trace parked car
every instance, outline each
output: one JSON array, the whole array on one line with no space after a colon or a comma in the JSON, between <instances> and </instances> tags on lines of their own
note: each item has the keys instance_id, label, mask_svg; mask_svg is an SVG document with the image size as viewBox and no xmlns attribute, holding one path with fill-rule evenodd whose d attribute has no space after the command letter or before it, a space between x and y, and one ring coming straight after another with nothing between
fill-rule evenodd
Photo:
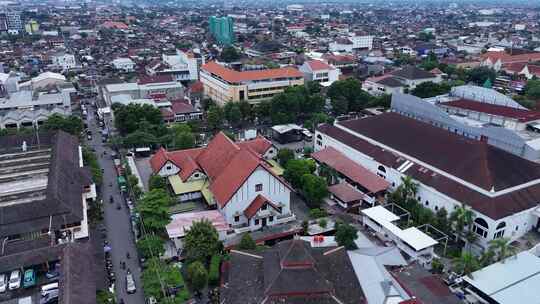
<instances>
[{"instance_id":1,"label":"parked car","mask_svg":"<svg viewBox=\"0 0 540 304\"><path fill-rule=\"evenodd\" d=\"M52 269L45 273L46 278L51 279L53 279L59 276L59 272L57 270L53 269Z\"/></svg>"},{"instance_id":2,"label":"parked car","mask_svg":"<svg viewBox=\"0 0 540 304\"><path fill-rule=\"evenodd\" d=\"M2 293L6 291L7 287L7 278L6 274L0 274L0 293Z\"/></svg>"},{"instance_id":3,"label":"parked car","mask_svg":"<svg viewBox=\"0 0 540 304\"><path fill-rule=\"evenodd\" d=\"M58 290L59 284L58 282L53 282L55 283L52 283L41 286L41 293L42 297L44 297L49 293L54 292L54 290Z\"/></svg>"},{"instance_id":4,"label":"parked car","mask_svg":"<svg viewBox=\"0 0 540 304\"><path fill-rule=\"evenodd\" d=\"M49 304L58 303L59 290L57 289L55 289L40 298L40 304Z\"/></svg>"},{"instance_id":5,"label":"parked car","mask_svg":"<svg viewBox=\"0 0 540 304\"><path fill-rule=\"evenodd\" d=\"M9 283L8 286L9 290L14 290L20 288L21 282L21 271L19 270L13 270L10 275Z\"/></svg>"},{"instance_id":6,"label":"parked car","mask_svg":"<svg viewBox=\"0 0 540 304\"><path fill-rule=\"evenodd\" d=\"M23 288L28 288L33 286L36 285L36 274L34 270L32 269L26 269L24 273Z\"/></svg>"},{"instance_id":7,"label":"parked car","mask_svg":"<svg viewBox=\"0 0 540 304\"><path fill-rule=\"evenodd\" d=\"M131 294L136 292L136 288L134 279L132 273L128 271L127 275L126 276L126 290L128 294Z\"/></svg>"}]
</instances>

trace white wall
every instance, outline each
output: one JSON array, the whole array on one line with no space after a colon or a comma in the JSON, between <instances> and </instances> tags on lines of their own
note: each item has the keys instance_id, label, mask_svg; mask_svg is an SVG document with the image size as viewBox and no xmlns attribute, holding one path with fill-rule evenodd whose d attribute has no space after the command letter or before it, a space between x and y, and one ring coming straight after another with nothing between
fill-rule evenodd
<instances>
[{"instance_id":1,"label":"white wall","mask_svg":"<svg viewBox=\"0 0 540 304\"><path fill-rule=\"evenodd\" d=\"M372 158L322 133L315 131L315 140L314 151L318 151L330 146L341 152L351 159L373 172L384 177L391 185L389 190L395 190L401 183L401 177L406 175L407 170L403 175L395 169L387 167L376 161ZM523 211L496 221L474 210L475 216L484 219L488 224L489 228L487 238L479 237L477 242L486 248L490 239L492 240L496 231L496 227L500 222L505 221L506 225L504 237L514 240L522 236L536 226L537 217L532 215L533 209ZM464 204L444 194L429 186L416 181L419 185L418 187L417 198L421 204L435 212L441 208L445 208L448 214ZM381 174L378 170L379 166L384 166L386 170L386 174ZM430 205L425 205L427 200ZM323 137L320 140L319 136Z\"/></svg>"},{"instance_id":2,"label":"white wall","mask_svg":"<svg viewBox=\"0 0 540 304\"><path fill-rule=\"evenodd\" d=\"M158 173L160 176L165 177L177 174L180 170L177 166L170 161L167 161L163 166Z\"/></svg>"},{"instance_id":3,"label":"white wall","mask_svg":"<svg viewBox=\"0 0 540 304\"><path fill-rule=\"evenodd\" d=\"M243 214L244 210L250 205L257 195L261 194L277 205L282 204L282 215L288 214L291 212L290 207L290 190L278 179L263 168L258 167L246 181L237 191L222 210L221 210L228 223L233 225L245 223L248 220L243 216L241 216L240 222L235 222L234 219L235 214ZM255 192L255 185L262 184L263 186L263 190L259 192Z\"/></svg>"}]
</instances>

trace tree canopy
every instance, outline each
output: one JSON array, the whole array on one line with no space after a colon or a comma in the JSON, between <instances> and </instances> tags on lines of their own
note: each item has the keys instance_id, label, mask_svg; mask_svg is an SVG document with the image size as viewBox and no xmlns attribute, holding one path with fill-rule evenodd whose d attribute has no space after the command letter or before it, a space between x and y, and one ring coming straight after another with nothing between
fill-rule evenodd
<instances>
[{"instance_id":1,"label":"tree canopy","mask_svg":"<svg viewBox=\"0 0 540 304\"><path fill-rule=\"evenodd\" d=\"M147 234L137 241L137 247L140 253L147 259L154 257L158 257L162 255L165 251L164 244L165 243L163 239L157 235Z\"/></svg>"},{"instance_id":2,"label":"tree canopy","mask_svg":"<svg viewBox=\"0 0 540 304\"><path fill-rule=\"evenodd\" d=\"M446 82L436 83L430 81L428 82L424 82L416 86L411 92L412 95L422 98L427 98L445 94L450 92L451 88L450 84Z\"/></svg>"},{"instance_id":3,"label":"tree canopy","mask_svg":"<svg viewBox=\"0 0 540 304\"><path fill-rule=\"evenodd\" d=\"M322 177L317 176L313 174L304 174L301 179L302 187L302 192L308 201L314 206L320 206L324 198L328 196L328 191L326 179Z\"/></svg>"},{"instance_id":4,"label":"tree canopy","mask_svg":"<svg viewBox=\"0 0 540 304\"><path fill-rule=\"evenodd\" d=\"M167 224L171 221L168 208L172 205L172 200L166 191L162 189L155 189L146 193L138 203L136 207L142 218L146 229L158 233L162 232Z\"/></svg>"},{"instance_id":5,"label":"tree canopy","mask_svg":"<svg viewBox=\"0 0 540 304\"><path fill-rule=\"evenodd\" d=\"M115 126L123 136L124 135L135 132L139 129L152 133L157 136L158 134L154 133L156 126L161 126L162 118L160 110L149 105L130 104L126 105L118 104L114 104L113 109L115 117Z\"/></svg>"},{"instance_id":6,"label":"tree canopy","mask_svg":"<svg viewBox=\"0 0 540 304\"><path fill-rule=\"evenodd\" d=\"M186 252L186 256L189 261L199 261L205 263L207 263L212 256L221 250L221 246L217 230L214 227L208 220L204 219L201 221L193 223L193 224L186 234L184 242L184 249Z\"/></svg>"},{"instance_id":7,"label":"tree canopy","mask_svg":"<svg viewBox=\"0 0 540 304\"><path fill-rule=\"evenodd\" d=\"M347 223L336 223L336 232L335 239L337 243L341 246L343 246L350 250L354 249L358 248L357 247L354 241L358 238L357 231L353 226Z\"/></svg>"},{"instance_id":8,"label":"tree canopy","mask_svg":"<svg viewBox=\"0 0 540 304\"><path fill-rule=\"evenodd\" d=\"M334 113L338 115L353 111L359 111L368 106L373 97L361 88L361 83L351 77L344 80L335 81L328 89L327 95L331 100Z\"/></svg>"},{"instance_id":9,"label":"tree canopy","mask_svg":"<svg viewBox=\"0 0 540 304\"><path fill-rule=\"evenodd\" d=\"M284 178L291 183L294 188L300 189L302 185L302 177L306 174L310 174L314 172L316 168L315 162L313 160L303 159L292 159L287 162L284 173Z\"/></svg>"},{"instance_id":10,"label":"tree canopy","mask_svg":"<svg viewBox=\"0 0 540 304\"><path fill-rule=\"evenodd\" d=\"M295 158L295 155L293 150L287 148L283 148L279 150L277 154L277 158L281 166L286 166L287 162Z\"/></svg>"},{"instance_id":11,"label":"tree canopy","mask_svg":"<svg viewBox=\"0 0 540 304\"><path fill-rule=\"evenodd\" d=\"M231 62L240 59L240 55L235 48L231 46L226 46L228 47L224 47L221 53L221 59L226 62Z\"/></svg>"},{"instance_id":12,"label":"tree canopy","mask_svg":"<svg viewBox=\"0 0 540 304\"><path fill-rule=\"evenodd\" d=\"M82 121L79 117L71 115L72 116L65 116L58 114L53 114L47 118L42 127L43 129L48 130L61 130L75 136L80 136L83 129L83 125Z\"/></svg>"},{"instance_id":13,"label":"tree canopy","mask_svg":"<svg viewBox=\"0 0 540 304\"><path fill-rule=\"evenodd\" d=\"M151 176L148 183L149 183L149 189L150 191L156 189L166 189L166 185L167 185L165 178L161 176L156 174Z\"/></svg>"}]
</instances>

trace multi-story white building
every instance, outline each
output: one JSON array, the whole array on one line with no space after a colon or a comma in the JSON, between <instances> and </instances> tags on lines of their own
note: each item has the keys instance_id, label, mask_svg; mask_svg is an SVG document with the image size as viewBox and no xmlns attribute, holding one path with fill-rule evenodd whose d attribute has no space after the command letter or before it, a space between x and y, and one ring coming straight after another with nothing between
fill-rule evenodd
<instances>
[{"instance_id":1,"label":"multi-story white building","mask_svg":"<svg viewBox=\"0 0 540 304\"><path fill-rule=\"evenodd\" d=\"M58 114L67 115L71 114L71 95L77 91L71 83L67 82L64 76L54 73L47 72L41 74L27 82L19 83L16 75L0 73L0 129L39 126L52 114Z\"/></svg>"},{"instance_id":2,"label":"multi-story white building","mask_svg":"<svg viewBox=\"0 0 540 304\"><path fill-rule=\"evenodd\" d=\"M418 184L417 199L419 203L435 212L443 208L449 213L460 207L471 208L475 216L472 229L478 236L475 248L479 249L487 247L490 240L504 237L514 241L529 231L540 228L540 210L538 206L540 199L540 165L526 160L488 144L485 138L475 139L454 133L454 129L444 129L427 122L391 112L376 116L362 119L338 122L334 125L322 125L316 129L314 150L319 151L327 147L333 147L364 167L384 178L391 184L392 189L396 189L402 182L402 177L409 176Z\"/></svg>"},{"instance_id":3,"label":"multi-story white building","mask_svg":"<svg viewBox=\"0 0 540 304\"><path fill-rule=\"evenodd\" d=\"M373 42L374 36L367 35L365 36L352 36L338 39L334 41L329 44L329 50L332 52L346 52L350 53L355 50L366 49L371 50L373 47Z\"/></svg>"},{"instance_id":4,"label":"multi-story white building","mask_svg":"<svg viewBox=\"0 0 540 304\"><path fill-rule=\"evenodd\" d=\"M220 132L209 142L208 147L168 152L162 148L150 160L151 165L154 173L167 178L175 194L179 196L181 201L204 199L209 206L216 206L223 216L228 224L238 232L250 231L290 221L296 219L290 208L290 198L291 188L279 175L268 160L276 155L277 149L267 140L261 137L247 141L235 143L224 134Z\"/></svg>"},{"instance_id":5,"label":"multi-story white building","mask_svg":"<svg viewBox=\"0 0 540 304\"><path fill-rule=\"evenodd\" d=\"M125 95L124 100L131 99L131 100L150 99L162 104L164 106L171 106L171 103L167 100L175 100L183 98L184 89L181 83L176 82L170 75L159 75L161 76L146 77L141 77L138 82L114 84L105 85L101 89L101 93L108 106L113 103L112 96Z\"/></svg>"},{"instance_id":6,"label":"multi-story white building","mask_svg":"<svg viewBox=\"0 0 540 304\"><path fill-rule=\"evenodd\" d=\"M305 62L299 69L304 75L304 79L307 81L313 81L321 83L321 85L325 86L329 86L335 81L339 80L340 70L322 61L318 60L310 60Z\"/></svg>"},{"instance_id":7,"label":"multi-story white building","mask_svg":"<svg viewBox=\"0 0 540 304\"><path fill-rule=\"evenodd\" d=\"M130 73L128 72L133 72L136 64L129 58L117 58L112 61L112 66L113 64L114 69L125 72Z\"/></svg>"},{"instance_id":8,"label":"multi-story white building","mask_svg":"<svg viewBox=\"0 0 540 304\"><path fill-rule=\"evenodd\" d=\"M59 67L64 71L68 71L77 67L77 65L76 60L74 55L61 52L59 53L54 54L50 57L52 65L55 66Z\"/></svg>"},{"instance_id":9,"label":"multi-story white building","mask_svg":"<svg viewBox=\"0 0 540 304\"><path fill-rule=\"evenodd\" d=\"M304 84L304 80L303 75L300 71L293 67L260 70L238 71L227 68L215 62L209 62L201 67L200 80L203 84L204 91L204 95L210 98L219 104L223 105L228 102L246 101L252 103L257 103L261 101L269 99L275 95L281 93L288 87Z\"/></svg>"},{"instance_id":10,"label":"multi-story white building","mask_svg":"<svg viewBox=\"0 0 540 304\"><path fill-rule=\"evenodd\" d=\"M162 61L157 60L150 63L146 68L146 72L150 75L171 75L175 81L182 81L199 80L199 66L204 63L204 56L198 56L194 53L177 50L175 55L162 54Z\"/></svg>"}]
</instances>

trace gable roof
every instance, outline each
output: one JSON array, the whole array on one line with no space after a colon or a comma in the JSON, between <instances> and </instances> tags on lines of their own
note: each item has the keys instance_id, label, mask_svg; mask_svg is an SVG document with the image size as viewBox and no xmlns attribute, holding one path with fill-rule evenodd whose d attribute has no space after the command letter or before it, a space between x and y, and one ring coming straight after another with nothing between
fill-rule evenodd
<instances>
[{"instance_id":1,"label":"gable roof","mask_svg":"<svg viewBox=\"0 0 540 304\"><path fill-rule=\"evenodd\" d=\"M392 75L400 77L411 80L433 78L436 76L432 74L431 73L417 67L409 65L402 68L391 73Z\"/></svg>"},{"instance_id":2,"label":"gable roof","mask_svg":"<svg viewBox=\"0 0 540 304\"><path fill-rule=\"evenodd\" d=\"M459 108L473 111L478 112L486 113L492 115L506 117L510 118L515 119L521 122L525 122L532 121L540 119L540 112L532 110L525 109L521 109L499 105L482 102L466 99L460 99L442 103L440 105Z\"/></svg>"},{"instance_id":3,"label":"gable roof","mask_svg":"<svg viewBox=\"0 0 540 304\"><path fill-rule=\"evenodd\" d=\"M204 172L210 180L210 189L214 196L214 199L223 207L230 199L254 171L260 168L266 171L282 182L286 187L291 188L284 180L273 172L262 156L272 145L270 141L262 137L258 137L252 140L236 143L227 137L223 132L218 132L205 148L198 148L168 152L162 148L160 149L151 157L150 162L153 172L156 173L169 161L180 168L179 176L184 181L188 179L195 171L199 170Z\"/></svg>"},{"instance_id":4,"label":"gable roof","mask_svg":"<svg viewBox=\"0 0 540 304\"><path fill-rule=\"evenodd\" d=\"M376 193L387 189L390 184L385 180L352 160L337 150L332 147L327 147L322 150L316 152L312 154L312 158L327 165L368 190L370 193Z\"/></svg>"},{"instance_id":5,"label":"gable roof","mask_svg":"<svg viewBox=\"0 0 540 304\"><path fill-rule=\"evenodd\" d=\"M335 69L331 66L327 64L322 61L318 60L311 60L304 62L310 67L312 71L331 70Z\"/></svg>"},{"instance_id":6,"label":"gable roof","mask_svg":"<svg viewBox=\"0 0 540 304\"><path fill-rule=\"evenodd\" d=\"M244 215L249 219L253 217L261 208L264 204L268 204L269 205L276 210L278 210L278 206L277 206L268 199L261 194L260 194L255 197L255 198L251 203L244 211Z\"/></svg>"}]
</instances>

